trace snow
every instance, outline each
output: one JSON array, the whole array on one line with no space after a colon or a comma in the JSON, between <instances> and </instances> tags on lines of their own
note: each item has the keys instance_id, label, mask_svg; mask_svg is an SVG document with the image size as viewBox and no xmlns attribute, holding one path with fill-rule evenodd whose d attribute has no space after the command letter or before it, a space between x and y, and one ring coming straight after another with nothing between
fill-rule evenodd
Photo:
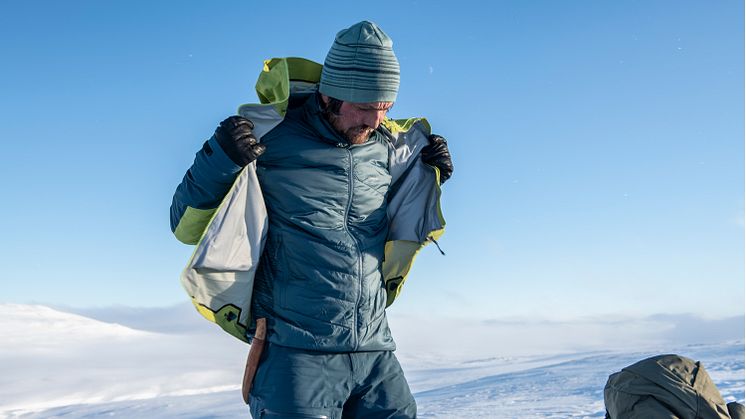
<instances>
[{"instance_id":1,"label":"snow","mask_svg":"<svg viewBox=\"0 0 746 419\"><path fill-rule=\"evenodd\" d=\"M61 312L42 306L3 304L0 308L0 331L4 338L0 348L0 416L43 410L59 406L100 403L113 401L149 399L168 395L193 394L237 388L242 371L235 365L242 365L244 346L233 338L219 334L208 336L200 333L188 334L167 334L133 329L119 324L107 323L74 314ZM212 343L226 350L220 357L210 357Z\"/></svg>"},{"instance_id":2,"label":"snow","mask_svg":"<svg viewBox=\"0 0 746 419\"><path fill-rule=\"evenodd\" d=\"M603 388L609 374L637 361L656 354L658 352L635 352L631 353L602 352L598 353L578 353L541 359L532 359L511 366L520 370L507 373L491 373L480 367L482 377L415 393L422 418L464 417L500 417L583 418L587 417L600 418L604 417ZM699 347L682 347L677 352L702 360L727 401L743 400L743 342Z\"/></svg>"},{"instance_id":3,"label":"snow","mask_svg":"<svg viewBox=\"0 0 746 419\"><path fill-rule=\"evenodd\" d=\"M645 357L663 353L678 353L702 362L727 401L744 401L744 362L743 317L719 320L670 315L641 318L584 319L557 321L529 319L483 320L425 318L393 313L390 322L399 347L397 353L418 402L419 418L567 418L603 418L603 388L608 375ZM162 418L249 417L241 399L239 385L248 346L201 319L189 305L158 309L115 308L82 310L58 309L37 305L0 304L0 369L0 417L43 418L55 417L78 418L108 416Z\"/></svg>"}]
</instances>

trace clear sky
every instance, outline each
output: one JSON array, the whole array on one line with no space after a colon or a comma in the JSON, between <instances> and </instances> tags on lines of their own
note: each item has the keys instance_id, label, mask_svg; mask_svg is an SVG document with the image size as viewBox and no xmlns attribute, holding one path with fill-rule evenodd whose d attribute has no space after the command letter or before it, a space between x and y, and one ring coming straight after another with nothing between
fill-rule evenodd
<instances>
[{"instance_id":1,"label":"clear sky","mask_svg":"<svg viewBox=\"0 0 746 419\"><path fill-rule=\"evenodd\" d=\"M172 193L200 146L222 119L235 112L239 104L257 101L252 88L265 58L299 55L322 62L337 31L365 18L379 24L392 38L402 69L401 88L392 117L427 116L436 132L448 138L457 172L444 188L443 208L449 226L441 244L448 256L426 247L393 311L481 317L530 316L557 318L606 314L695 313L712 317L744 313L744 8L742 1L580 1L375 1L364 6L356 2L28 1L0 5L0 229L4 234L0 247L0 302L36 302L85 306L125 305L159 306L188 301L177 279L192 250L171 236L168 213Z\"/></svg>"}]
</instances>

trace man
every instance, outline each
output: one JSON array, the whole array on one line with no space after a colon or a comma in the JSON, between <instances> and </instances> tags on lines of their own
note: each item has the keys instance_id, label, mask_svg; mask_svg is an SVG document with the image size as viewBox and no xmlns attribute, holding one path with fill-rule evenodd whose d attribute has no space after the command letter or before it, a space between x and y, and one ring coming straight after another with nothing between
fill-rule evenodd
<instances>
[{"instance_id":1,"label":"man","mask_svg":"<svg viewBox=\"0 0 746 419\"><path fill-rule=\"evenodd\" d=\"M245 333L254 339L251 349L262 348L256 375L249 374L251 414L255 417L346 417L415 418L416 405L393 351L395 346L386 321L385 308L398 293L415 252L444 225L437 204L437 194L428 193L450 177L453 169L446 141L440 136L426 135L424 148L417 140L427 123L398 125L385 117L396 99L399 85L399 66L389 37L373 23L364 21L338 33L320 72L317 91L311 65L292 59L270 62L264 72L285 71L279 86L301 79L302 93L292 93L283 101L266 99L282 116L271 129L259 127L265 111L249 107L243 115L257 115L254 121L237 115L224 120L200 152L176 192L172 206L172 229L182 241L190 242L231 224L220 213L238 202L232 198L240 187L236 178L245 166L255 171L269 224L258 264L234 270L252 273L251 322ZM230 313L222 318L241 328L231 304L219 304L205 317L220 318L224 308ZM222 250L225 246L212 243L201 247L236 260L235 252ZM215 272L215 263L202 263L191 271L210 276ZM259 97L273 96L286 89L272 88ZM198 229L185 222L185 218L202 220ZM218 300L230 286L213 293ZM402 249L409 251L408 258L398 259ZM415 201L426 202L420 211ZM197 306L204 315L205 304Z\"/></svg>"}]
</instances>

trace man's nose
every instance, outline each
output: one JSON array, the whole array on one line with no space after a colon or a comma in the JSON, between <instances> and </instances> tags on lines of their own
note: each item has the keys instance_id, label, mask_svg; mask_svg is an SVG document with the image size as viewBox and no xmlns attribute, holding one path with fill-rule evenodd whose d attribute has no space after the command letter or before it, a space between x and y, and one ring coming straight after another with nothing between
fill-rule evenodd
<instances>
[{"instance_id":1,"label":"man's nose","mask_svg":"<svg viewBox=\"0 0 746 419\"><path fill-rule=\"evenodd\" d=\"M365 125L375 129L382 123L385 118L387 111L385 110L372 110L366 113L363 122Z\"/></svg>"}]
</instances>

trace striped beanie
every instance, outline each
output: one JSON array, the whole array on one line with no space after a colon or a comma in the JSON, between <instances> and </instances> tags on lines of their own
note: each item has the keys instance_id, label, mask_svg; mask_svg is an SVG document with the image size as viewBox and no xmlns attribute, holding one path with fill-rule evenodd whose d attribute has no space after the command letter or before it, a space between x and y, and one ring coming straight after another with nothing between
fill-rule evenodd
<instances>
[{"instance_id":1,"label":"striped beanie","mask_svg":"<svg viewBox=\"0 0 746 419\"><path fill-rule=\"evenodd\" d=\"M362 21L338 33L332 46L326 57L322 71L319 88L319 93L341 100L356 103L381 102L395 102L400 82L399 63L392 49L393 41L375 24L368 21Z\"/></svg>"}]
</instances>

